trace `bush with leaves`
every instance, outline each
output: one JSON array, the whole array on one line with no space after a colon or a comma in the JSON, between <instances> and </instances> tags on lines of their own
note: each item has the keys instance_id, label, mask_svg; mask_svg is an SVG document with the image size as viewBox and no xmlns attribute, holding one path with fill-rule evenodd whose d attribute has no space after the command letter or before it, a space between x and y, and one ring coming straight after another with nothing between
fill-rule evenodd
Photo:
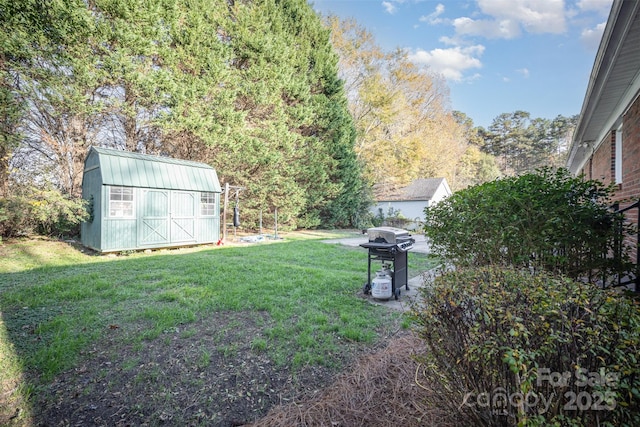
<instances>
[{"instance_id":1,"label":"bush with leaves","mask_svg":"<svg viewBox=\"0 0 640 427\"><path fill-rule=\"evenodd\" d=\"M504 178L462 190L437 204L426 208L425 234L431 241L434 252L458 266L502 265L554 271L576 278L591 277L597 272L599 277L631 268L627 248L621 251L621 257L606 256L615 251L618 240L615 224L621 224L621 217L610 208L614 188L596 180L585 180L581 177L572 177L566 169L554 171L547 168L521 176ZM629 235L632 231L628 225L623 225L623 233Z\"/></svg>"},{"instance_id":2,"label":"bush with leaves","mask_svg":"<svg viewBox=\"0 0 640 427\"><path fill-rule=\"evenodd\" d=\"M422 365L418 381L429 385L435 393L428 393L429 405L448 409L455 425L518 426L566 425L577 426L640 426L640 307L638 301L615 292L546 273L533 275L527 271L485 267L447 272L423 289L424 305L414 308L413 315L419 335L426 342L426 352L417 356Z\"/></svg>"},{"instance_id":3,"label":"bush with leaves","mask_svg":"<svg viewBox=\"0 0 640 427\"><path fill-rule=\"evenodd\" d=\"M58 237L74 235L78 235L80 223L88 218L85 200L67 197L61 194L58 190L30 188L20 192L0 199L0 236L7 237L12 237L28 235L34 233Z\"/></svg>"},{"instance_id":4,"label":"bush with leaves","mask_svg":"<svg viewBox=\"0 0 640 427\"><path fill-rule=\"evenodd\" d=\"M11 195L4 198L0 198L0 236L7 238L27 235L33 232L33 223L29 214L30 206L26 197L19 195Z\"/></svg>"}]
</instances>

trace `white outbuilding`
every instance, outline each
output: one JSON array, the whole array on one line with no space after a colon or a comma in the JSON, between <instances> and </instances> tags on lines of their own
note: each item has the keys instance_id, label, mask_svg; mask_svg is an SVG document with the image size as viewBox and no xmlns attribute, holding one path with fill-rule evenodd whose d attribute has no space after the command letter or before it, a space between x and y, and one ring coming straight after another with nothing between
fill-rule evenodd
<instances>
[{"instance_id":1,"label":"white outbuilding","mask_svg":"<svg viewBox=\"0 0 640 427\"><path fill-rule=\"evenodd\" d=\"M386 217L391 212L418 223L424 220L424 212L425 208L437 203L452 194L452 192L447 182L446 178L425 178L415 180L408 185L403 187L382 184L374 186L374 192L375 204L371 206L370 211L373 215L377 215L381 212Z\"/></svg>"}]
</instances>

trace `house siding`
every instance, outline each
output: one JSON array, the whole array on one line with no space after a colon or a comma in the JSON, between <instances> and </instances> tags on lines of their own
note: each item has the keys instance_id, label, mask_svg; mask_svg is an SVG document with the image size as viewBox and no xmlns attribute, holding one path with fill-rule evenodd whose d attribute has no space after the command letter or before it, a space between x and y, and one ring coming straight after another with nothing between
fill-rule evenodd
<instances>
[{"instance_id":1,"label":"house siding","mask_svg":"<svg viewBox=\"0 0 640 427\"><path fill-rule=\"evenodd\" d=\"M381 211L384 217L389 216L389 210L398 211L402 217L406 218L409 222L401 226L411 230L420 229L425 218L425 209L439 202L452 194L447 182L445 178L429 178L415 180L405 187L392 189L386 188L382 189L376 196L377 202L368 208L372 215L377 216Z\"/></svg>"},{"instance_id":2,"label":"house siding","mask_svg":"<svg viewBox=\"0 0 640 427\"><path fill-rule=\"evenodd\" d=\"M620 184L616 193L616 200L620 202L620 208L624 208L632 204L640 199L640 98L636 98L632 105L623 117L622 134L622 183ZM639 209L632 209L626 212L626 218L631 222L638 226L638 215ZM632 259L637 259L637 236L629 240L633 248L632 253Z\"/></svg>"},{"instance_id":3,"label":"house siding","mask_svg":"<svg viewBox=\"0 0 640 427\"><path fill-rule=\"evenodd\" d=\"M623 181L617 194L619 199L636 199L640 198L640 98L637 98L623 118L623 128L622 147L623 151L622 160L622 165Z\"/></svg>"},{"instance_id":4,"label":"house siding","mask_svg":"<svg viewBox=\"0 0 640 427\"><path fill-rule=\"evenodd\" d=\"M613 0L609 15L591 73L582 108L569 152L567 167L575 174L583 173L585 178L601 180L605 184L614 184L616 189L613 202L617 202L620 209L631 208L640 198L640 100L640 73L640 2L628 0ZM633 208L625 213L627 220L638 227L638 209ZM637 235L626 241L632 249L633 260L637 261L638 248ZM621 141L621 146L616 147L616 135L617 131ZM595 144L596 151L589 150ZM640 291L638 282L635 289Z\"/></svg>"},{"instance_id":5,"label":"house siding","mask_svg":"<svg viewBox=\"0 0 640 427\"><path fill-rule=\"evenodd\" d=\"M442 185L436 191L431 201L431 204L436 204L441 201L447 197L451 194L450 189L449 191L448 186Z\"/></svg>"},{"instance_id":6,"label":"house siding","mask_svg":"<svg viewBox=\"0 0 640 427\"><path fill-rule=\"evenodd\" d=\"M585 165L583 172L587 179L600 180L608 185L612 180L612 161L611 154L612 150L615 151L615 131L611 131L605 138L594 153L590 159Z\"/></svg>"},{"instance_id":7,"label":"house siding","mask_svg":"<svg viewBox=\"0 0 640 427\"><path fill-rule=\"evenodd\" d=\"M640 199L640 97L636 99L623 117L622 126L622 183L618 184L613 199L614 203L618 203L621 209L631 205ZM589 161L585 165L582 171L586 179L600 180L607 185L615 182L615 162L620 160L615 157L615 130L612 130L604 139ZM627 220L638 226L638 209L632 209L626 212ZM632 248L632 259L636 259L637 253L636 237L632 237L628 242Z\"/></svg>"},{"instance_id":8,"label":"house siding","mask_svg":"<svg viewBox=\"0 0 640 427\"><path fill-rule=\"evenodd\" d=\"M392 209L400 212L405 218L416 221L424 221L424 209L429 206L430 202L422 200L424 201L381 201L376 204L371 211L375 215L379 214L379 209L382 209L382 213L386 216L388 215L390 209Z\"/></svg>"}]
</instances>

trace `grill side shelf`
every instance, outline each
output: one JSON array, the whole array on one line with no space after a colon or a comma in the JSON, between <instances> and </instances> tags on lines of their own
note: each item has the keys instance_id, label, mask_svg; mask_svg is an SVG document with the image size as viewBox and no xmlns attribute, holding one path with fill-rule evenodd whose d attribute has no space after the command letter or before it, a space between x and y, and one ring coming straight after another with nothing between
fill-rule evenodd
<instances>
[{"instance_id":1,"label":"grill side shelf","mask_svg":"<svg viewBox=\"0 0 640 427\"><path fill-rule=\"evenodd\" d=\"M359 246L369 249L370 252L379 253L395 253L398 249L396 244L384 243L369 242L367 243L363 243Z\"/></svg>"}]
</instances>

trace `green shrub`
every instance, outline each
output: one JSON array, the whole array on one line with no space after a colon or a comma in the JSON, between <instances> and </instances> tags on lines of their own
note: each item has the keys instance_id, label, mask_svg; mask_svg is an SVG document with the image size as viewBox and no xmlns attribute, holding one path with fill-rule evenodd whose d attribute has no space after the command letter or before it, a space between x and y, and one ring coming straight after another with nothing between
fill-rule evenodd
<instances>
[{"instance_id":1,"label":"green shrub","mask_svg":"<svg viewBox=\"0 0 640 427\"><path fill-rule=\"evenodd\" d=\"M430 385L434 392L428 395L428 405L448 410L455 424L495 426L511 425L640 426L640 307L637 301L614 292L546 273L532 275L528 272L486 267L445 273L423 290L424 304L413 310L413 317L419 334L426 344L426 352L417 356L423 367L419 382Z\"/></svg>"},{"instance_id":2,"label":"green shrub","mask_svg":"<svg viewBox=\"0 0 640 427\"><path fill-rule=\"evenodd\" d=\"M32 188L21 194L16 194L0 199L0 235L6 237L13 237L35 233L58 237L78 234L80 223L89 217L84 199L66 197L57 190L49 189L38 189Z\"/></svg>"},{"instance_id":3,"label":"green shrub","mask_svg":"<svg viewBox=\"0 0 640 427\"><path fill-rule=\"evenodd\" d=\"M372 223L374 227L379 227L383 225L385 218L385 216L382 208L378 208L378 211L376 215L372 217Z\"/></svg>"},{"instance_id":4,"label":"green shrub","mask_svg":"<svg viewBox=\"0 0 640 427\"><path fill-rule=\"evenodd\" d=\"M30 234L33 229L33 223L30 218L29 214L30 206L26 197L15 195L4 198L0 198L0 236L7 237L16 237Z\"/></svg>"},{"instance_id":5,"label":"green shrub","mask_svg":"<svg viewBox=\"0 0 640 427\"><path fill-rule=\"evenodd\" d=\"M627 271L630 267L627 247L623 249L621 258L607 257L617 247L616 225L622 219L609 208L613 187L604 185L599 181L572 177L566 169L555 171L541 169L534 173L497 180L460 191L440 203L426 209L425 235L430 238L435 253L459 266L503 265L558 272L574 278L592 277L597 273L599 278L606 278L608 274ZM624 225L622 233L631 234L631 228Z\"/></svg>"}]
</instances>

